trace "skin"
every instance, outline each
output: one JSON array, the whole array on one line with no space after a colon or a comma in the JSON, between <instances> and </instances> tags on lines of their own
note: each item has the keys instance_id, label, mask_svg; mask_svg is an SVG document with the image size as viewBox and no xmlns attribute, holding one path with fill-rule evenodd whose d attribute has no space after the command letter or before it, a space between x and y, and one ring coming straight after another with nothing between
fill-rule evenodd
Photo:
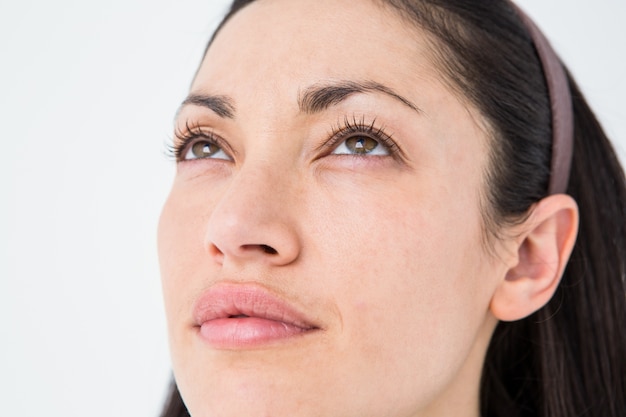
<instances>
[{"instance_id":1,"label":"skin","mask_svg":"<svg viewBox=\"0 0 626 417\"><path fill-rule=\"evenodd\" d=\"M171 193L164 207L159 227L159 251L174 373L185 402L193 416L478 416L478 388L484 355L497 320L490 310L492 299L519 258L515 249L522 239L497 241L489 250L485 249L480 197L487 165L488 133L480 114L450 90L430 57L426 35L409 26L389 10L373 2L346 0L260 0L238 12L217 36L198 72L190 93L228 96L233 118L222 117L206 107L190 104L182 106L177 119L177 131L188 125L219 136L226 144L215 158L179 161ZM258 284L286 300L318 323L322 330L300 337L245 349L215 349L200 340L192 324L192 305L205 289L222 282ZM303 112L297 101L311 87L347 81L380 83L405 98L414 108L385 92L369 91L353 95L319 112ZM348 155L342 141L328 145L332 132L347 120L382 127L401 151L393 154L381 143L373 155Z\"/></svg>"}]
</instances>

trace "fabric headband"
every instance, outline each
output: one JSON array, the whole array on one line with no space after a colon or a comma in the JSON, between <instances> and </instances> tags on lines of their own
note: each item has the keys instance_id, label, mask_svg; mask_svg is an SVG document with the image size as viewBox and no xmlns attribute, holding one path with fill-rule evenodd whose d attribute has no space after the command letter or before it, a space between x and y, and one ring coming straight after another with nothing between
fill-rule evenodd
<instances>
[{"instance_id":1,"label":"fabric headband","mask_svg":"<svg viewBox=\"0 0 626 417\"><path fill-rule=\"evenodd\" d=\"M549 42L532 20L517 6L513 4L514 9L516 10L527 29L533 41L542 65L550 99L552 122L552 152L550 181L547 194L565 193L568 185L572 158L573 148L574 122L571 95L565 71L558 57Z\"/></svg>"}]
</instances>

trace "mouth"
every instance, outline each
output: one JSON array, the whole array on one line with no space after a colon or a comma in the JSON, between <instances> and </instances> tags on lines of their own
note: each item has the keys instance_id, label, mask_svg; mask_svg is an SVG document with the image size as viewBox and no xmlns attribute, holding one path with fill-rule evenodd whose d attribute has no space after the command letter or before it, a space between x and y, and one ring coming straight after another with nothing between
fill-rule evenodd
<instances>
[{"instance_id":1,"label":"mouth","mask_svg":"<svg viewBox=\"0 0 626 417\"><path fill-rule=\"evenodd\" d=\"M221 283L211 287L199 297L193 309L193 316L194 326L198 331L199 337L213 348L220 349L241 349L259 347L273 343L286 342L317 330L322 329L288 302L259 285L243 284Z\"/></svg>"}]
</instances>

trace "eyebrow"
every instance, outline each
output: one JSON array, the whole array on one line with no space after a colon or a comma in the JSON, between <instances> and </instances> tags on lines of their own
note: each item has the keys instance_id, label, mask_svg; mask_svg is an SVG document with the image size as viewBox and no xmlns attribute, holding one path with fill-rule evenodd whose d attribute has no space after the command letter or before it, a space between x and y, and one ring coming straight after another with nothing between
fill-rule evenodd
<instances>
[{"instance_id":1,"label":"eyebrow","mask_svg":"<svg viewBox=\"0 0 626 417\"><path fill-rule=\"evenodd\" d=\"M340 103L355 94L373 92L378 92L389 96L399 101L406 106L421 114L423 113L421 109L410 101L386 86L376 82L370 81L363 82L347 81L342 81L329 84L322 84L310 86L299 95L298 103L301 112L311 114L320 112Z\"/></svg>"},{"instance_id":2,"label":"eyebrow","mask_svg":"<svg viewBox=\"0 0 626 417\"><path fill-rule=\"evenodd\" d=\"M321 112L344 101L352 95L373 92L377 92L382 93L397 100L414 111L423 114L422 110L410 101L383 84L371 81L360 82L352 81L341 81L328 84L316 84L308 87L303 91L299 93L298 104L300 112L308 114L313 114ZM182 103L181 108L187 105L194 105L207 108L223 118L234 119L236 111L232 98L224 95L190 94Z\"/></svg>"},{"instance_id":3,"label":"eyebrow","mask_svg":"<svg viewBox=\"0 0 626 417\"><path fill-rule=\"evenodd\" d=\"M181 108L186 105L194 105L204 107L210 109L220 117L225 118L233 119L235 114L235 107L231 98L223 95L213 95L191 94L181 103Z\"/></svg>"}]
</instances>

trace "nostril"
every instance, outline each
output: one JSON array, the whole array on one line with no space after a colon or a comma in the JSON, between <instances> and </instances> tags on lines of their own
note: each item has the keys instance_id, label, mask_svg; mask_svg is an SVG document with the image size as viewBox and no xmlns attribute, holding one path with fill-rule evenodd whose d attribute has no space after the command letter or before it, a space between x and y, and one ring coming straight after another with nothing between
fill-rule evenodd
<instances>
[{"instance_id":1,"label":"nostril","mask_svg":"<svg viewBox=\"0 0 626 417\"><path fill-rule=\"evenodd\" d=\"M263 244L259 246L261 247L261 248L265 253L274 255L278 253L275 249L267 245Z\"/></svg>"},{"instance_id":2,"label":"nostril","mask_svg":"<svg viewBox=\"0 0 626 417\"><path fill-rule=\"evenodd\" d=\"M259 248L263 253L267 254L274 255L278 254L278 251L272 247L268 245L264 244L250 244L246 245L242 245L241 247L245 252L252 251L252 252L259 251Z\"/></svg>"}]
</instances>

